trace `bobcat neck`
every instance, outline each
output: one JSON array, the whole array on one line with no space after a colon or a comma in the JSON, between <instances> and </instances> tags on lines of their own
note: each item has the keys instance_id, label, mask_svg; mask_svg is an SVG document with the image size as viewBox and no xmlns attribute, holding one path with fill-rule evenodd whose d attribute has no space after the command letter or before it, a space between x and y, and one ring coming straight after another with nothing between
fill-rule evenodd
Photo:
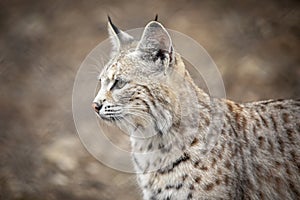
<instances>
[{"instance_id":1,"label":"bobcat neck","mask_svg":"<svg viewBox=\"0 0 300 200\"><path fill-rule=\"evenodd\" d=\"M144 131L145 135L151 135L151 137L141 138L131 137L132 149L134 153L132 155L136 171L144 174L150 171L166 171L171 170L172 166L169 166L177 160L186 160L190 152L197 148L199 151L199 156L207 154L208 150L207 141L209 139L208 135L213 129L212 121L215 116L212 116L213 112L212 104L216 104L220 105L221 101L217 99L212 99L205 93L195 85L188 72L185 70L184 65L179 55L176 55L176 66L174 66L174 76L178 77L178 75L182 76L183 83L180 84L172 82L169 84L175 87L177 92L173 100L172 104L165 105L164 108L168 108L172 116L172 122L170 127L165 131L159 130L157 125L154 125L146 130L142 129L138 131ZM217 121L216 117L213 121Z\"/></svg>"}]
</instances>

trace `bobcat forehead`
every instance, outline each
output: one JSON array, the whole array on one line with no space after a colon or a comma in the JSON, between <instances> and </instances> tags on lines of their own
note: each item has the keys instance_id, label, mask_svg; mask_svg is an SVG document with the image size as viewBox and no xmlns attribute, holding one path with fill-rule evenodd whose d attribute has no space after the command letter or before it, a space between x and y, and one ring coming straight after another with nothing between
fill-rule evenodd
<instances>
[{"instance_id":1,"label":"bobcat forehead","mask_svg":"<svg viewBox=\"0 0 300 200\"><path fill-rule=\"evenodd\" d=\"M118 59L115 59L113 63L108 64L104 71L103 73L102 71L102 76L106 76L111 79L115 78L117 76L121 76L119 75L126 76L131 75L132 77L135 73L135 72L139 70L139 69L135 68L138 66L138 62L135 60L133 55L129 53L118 57Z\"/></svg>"},{"instance_id":2,"label":"bobcat forehead","mask_svg":"<svg viewBox=\"0 0 300 200\"><path fill-rule=\"evenodd\" d=\"M112 59L100 76L109 78L110 84L102 84L94 101L98 107L94 106L95 110L100 117L113 122L118 126L126 127L131 136L131 142L133 151L132 158L140 186L145 200L224 199L298 199L300 195L300 176L299 172L300 160L300 100L274 100L242 104L223 99L216 99L211 97L195 85L179 54L174 51L171 39L165 28L158 22L152 21L146 27L140 41L136 41L128 34L120 30L109 20L109 31L113 45ZM213 141L217 144L209 151L206 145ZM216 133L219 137L215 138Z\"/></svg>"},{"instance_id":3,"label":"bobcat forehead","mask_svg":"<svg viewBox=\"0 0 300 200\"><path fill-rule=\"evenodd\" d=\"M111 80L115 79L115 78L119 72L120 70L120 63L116 62L111 65L107 67L109 68L106 69L106 76Z\"/></svg>"}]
</instances>

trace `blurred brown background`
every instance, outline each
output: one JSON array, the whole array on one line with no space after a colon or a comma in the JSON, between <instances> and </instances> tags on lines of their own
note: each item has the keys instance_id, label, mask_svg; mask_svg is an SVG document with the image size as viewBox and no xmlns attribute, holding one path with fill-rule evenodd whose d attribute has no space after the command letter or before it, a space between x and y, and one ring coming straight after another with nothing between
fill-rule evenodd
<instances>
[{"instance_id":1,"label":"blurred brown background","mask_svg":"<svg viewBox=\"0 0 300 200\"><path fill-rule=\"evenodd\" d=\"M0 199L9 200L68 199L72 200L121 199L128 200L140 198L140 192L135 181L135 176L110 169L91 157L80 142L73 122L71 104L73 82L77 71L85 56L100 42L107 38L106 25L107 14L110 14L116 24L125 30L144 26L149 21L159 14L159 20L168 28L179 31L193 38L205 47L216 63L222 74L228 98L241 102L272 98L299 98L300 94L300 6L298 1L198 1L194 0L178 1L124 1L110 0L64 1L54 0L50 1L30 0L25 1L1 0L0 5L0 150Z\"/></svg>"}]
</instances>

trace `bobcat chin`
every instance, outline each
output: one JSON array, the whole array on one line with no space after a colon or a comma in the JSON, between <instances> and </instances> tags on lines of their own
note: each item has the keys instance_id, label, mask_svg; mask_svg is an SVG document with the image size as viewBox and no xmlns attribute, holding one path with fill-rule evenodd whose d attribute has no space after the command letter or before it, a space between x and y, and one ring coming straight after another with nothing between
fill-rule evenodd
<instances>
[{"instance_id":1,"label":"bobcat chin","mask_svg":"<svg viewBox=\"0 0 300 200\"><path fill-rule=\"evenodd\" d=\"M93 108L100 118L126 128L131 136L132 152L132 158L137 175L137 179L145 200L213 199L300 199L300 142L299 138L300 126L300 100L272 100L241 104L229 100L212 98L202 90L194 83L181 58L174 48L170 37L164 26L155 20L147 24L140 40L136 41L132 36L117 28L109 18L108 29L113 48L111 54L111 58L99 76L101 87L93 102ZM218 135L211 150L206 147L213 135Z\"/></svg>"}]
</instances>

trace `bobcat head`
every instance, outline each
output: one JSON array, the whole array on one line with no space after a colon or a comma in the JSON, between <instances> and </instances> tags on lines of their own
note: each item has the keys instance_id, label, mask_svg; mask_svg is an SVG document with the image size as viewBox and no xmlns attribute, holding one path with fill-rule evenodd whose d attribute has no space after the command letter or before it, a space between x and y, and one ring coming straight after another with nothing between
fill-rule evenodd
<instances>
[{"instance_id":1,"label":"bobcat head","mask_svg":"<svg viewBox=\"0 0 300 200\"><path fill-rule=\"evenodd\" d=\"M179 54L175 53L170 36L165 28L158 21L152 21L146 25L140 40L136 41L132 36L120 30L113 24L109 17L108 30L113 47L110 60L104 68L99 77L101 87L94 100L92 106L99 117L103 119L116 123L118 125L124 125L131 128L130 131L142 130L150 127L156 132L162 134L167 133L172 126L179 122L181 115L181 103L180 95L183 96L188 93L181 85L180 78L191 80L187 72L185 71L184 66Z\"/></svg>"}]
</instances>

